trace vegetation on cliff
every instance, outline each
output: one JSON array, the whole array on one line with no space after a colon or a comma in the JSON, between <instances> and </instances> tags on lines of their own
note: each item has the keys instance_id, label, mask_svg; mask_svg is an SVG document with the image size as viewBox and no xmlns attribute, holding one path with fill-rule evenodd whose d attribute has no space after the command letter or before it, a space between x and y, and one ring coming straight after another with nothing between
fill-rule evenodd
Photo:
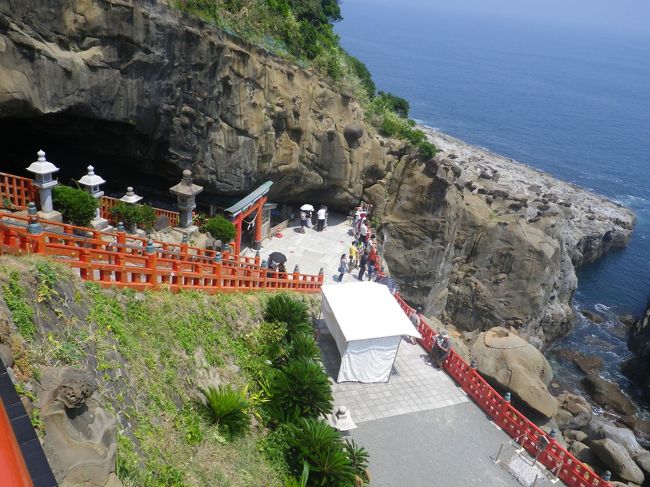
<instances>
[{"instance_id":1,"label":"vegetation on cliff","mask_svg":"<svg viewBox=\"0 0 650 487\"><path fill-rule=\"evenodd\" d=\"M424 160L435 156L435 148L426 138L423 132L415 128L415 122L408 118L408 102L402 98L383 92L376 93L376 86L368 69L362 62L345 51L340 45L338 36L334 33L333 23L342 19L338 0L177 0L176 4L180 9L199 16L217 25L226 31L304 66L314 66L327 76L338 89L351 94L361 103L367 113L366 120L384 136L400 138L415 147Z\"/></svg>"},{"instance_id":2,"label":"vegetation on cliff","mask_svg":"<svg viewBox=\"0 0 650 487\"><path fill-rule=\"evenodd\" d=\"M202 485L257 486L290 485L308 465L310 485L348 486L357 478L367 480L367 452L343 440L338 432L316 417L332 410L332 395L328 379L320 363L320 354L309 323L310 309L318 304L313 296L250 294L209 295L197 292L170 293L163 291L139 293L128 290L104 290L93 284L82 284L69 269L42 258L0 258L0 325L9 314L13 326L0 327L0 343L7 343L13 351L18 391L35 401L45 367L70 366L93 373L100 386L97 392L100 405L118 417L116 473L125 486ZM34 402L33 423L42 435L47 429ZM313 438L312 431L320 431L325 436ZM329 455L336 455L337 463L331 464Z\"/></svg>"}]
</instances>

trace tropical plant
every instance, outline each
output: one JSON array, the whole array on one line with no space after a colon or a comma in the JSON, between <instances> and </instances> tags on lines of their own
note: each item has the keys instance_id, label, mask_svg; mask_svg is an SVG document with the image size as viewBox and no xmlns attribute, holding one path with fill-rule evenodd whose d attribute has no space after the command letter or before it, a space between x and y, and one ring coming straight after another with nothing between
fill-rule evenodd
<instances>
[{"instance_id":1,"label":"tropical plant","mask_svg":"<svg viewBox=\"0 0 650 487\"><path fill-rule=\"evenodd\" d=\"M112 219L117 222L122 221L128 230L137 227L141 227L147 230L149 230L153 228L155 220L155 212L154 208L148 205L136 204L129 204L124 202L120 202L109 210Z\"/></svg>"},{"instance_id":2,"label":"tropical plant","mask_svg":"<svg viewBox=\"0 0 650 487\"><path fill-rule=\"evenodd\" d=\"M285 483L285 487L307 487L308 483L309 475L309 466L307 462L303 462L303 468L302 473L299 479L292 477L288 478Z\"/></svg>"},{"instance_id":3,"label":"tropical plant","mask_svg":"<svg viewBox=\"0 0 650 487\"><path fill-rule=\"evenodd\" d=\"M53 200L55 208L60 211L65 221L73 225L84 227L88 226L95 216L98 205L97 200L87 192L83 190L64 185L56 185L53 190Z\"/></svg>"},{"instance_id":4,"label":"tropical plant","mask_svg":"<svg viewBox=\"0 0 650 487\"><path fill-rule=\"evenodd\" d=\"M291 358L310 359L315 361L321 359L320 350L312 334L302 333L298 333L293 338L288 348L287 356Z\"/></svg>"},{"instance_id":5,"label":"tropical plant","mask_svg":"<svg viewBox=\"0 0 650 487\"><path fill-rule=\"evenodd\" d=\"M357 445L353 440L346 440L345 445L348 457L355 471L357 476L361 481L362 484L370 481L368 473L368 466L369 454L365 448Z\"/></svg>"},{"instance_id":6,"label":"tropical plant","mask_svg":"<svg viewBox=\"0 0 650 487\"><path fill-rule=\"evenodd\" d=\"M299 420L294 430L294 434L290 442L291 446L290 453L288 460L291 467L296 474L305 461L309 466L309 484L321 487L347 487L354 484L356 474L344 442L339 432L321 420L311 418Z\"/></svg>"},{"instance_id":7,"label":"tropical plant","mask_svg":"<svg viewBox=\"0 0 650 487\"><path fill-rule=\"evenodd\" d=\"M308 322L309 318L307 304L297 300L286 294L283 293L272 296L267 303L265 315L265 319L268 321L282 322L287 324L287 337L289 340L301 333L311 333L312 329Z\"/></svg>"},{"instance_id":8,"label":"tropical plant","mask_svg":"<svg viewBox=\"0 0 650 487\"><path fill-rule=\"evenodd\" d=\"M217 387L210 386L206 389L201 388L200 391L204 397L207 410L213 421L217 424L219 428L232 437L238 436L243 434L247 431L250 424L249 405L247 397L246 390L242 391L234 389L230 385L226 386L221 385Z\"/></svg>"},{"instance_id":9,"label":"tropical plant","mask_svg":"<svg viewBox=\"0 0 650 487\"><path fill-rule=\"evenodd\" d=\"M231 242L235 236L236 232L234 224L224 217L219 215L205 220L200 228L200 231L209 233L214 238L221 241L224 244Z\"/></svg>"},{"instance_id":10,"label":"tropical plant","mask_svg":"<svg viewBox=\"0 0 650 487\"><path fill-rule=\"evenodd\" d=\"M302 417L314 417L332 412L333 397L328 377L319 362L309 359L299 358L301 359L290 359L287 364L274 371L269 381L267 393L269 397L271 407L267 409L272 417L281 422L287 414L292 418L296 412ZM278 415L278 411L283 411L282 415Z\"/></svg>"}]
</instances>

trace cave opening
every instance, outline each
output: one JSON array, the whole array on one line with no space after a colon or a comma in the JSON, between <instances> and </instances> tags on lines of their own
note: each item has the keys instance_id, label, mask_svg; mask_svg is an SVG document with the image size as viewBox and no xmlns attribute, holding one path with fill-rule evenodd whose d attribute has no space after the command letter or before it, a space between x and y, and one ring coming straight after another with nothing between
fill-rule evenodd
<instances>
[{"instance_id":1,"label":"cave opening","mask_svg":"<svg viewBox=\"0 0 650 487\"><path fill-rule=\"evenodd\" d=\"M180 181L181 171L177 166L165 161L164 156L167 152L167 143L163 140L154 140L148 135L137 131L134 123L125 123L100 120L69 111L61 113L26 117L0 118L3 154L0 160L0 171L27 177L34 177L24 169L37 159L37 150L45 150L47 159L61 169L55 176L60 183L75 186L74 182L86 174L88 165L94 166L96 172L108 182L102 188L108 196L119 197L123 196L128 186L133 186L136 192L145 197L145 202L160 207L174 209L175 201L167 189Z\"/></svg>"}]
</instances>

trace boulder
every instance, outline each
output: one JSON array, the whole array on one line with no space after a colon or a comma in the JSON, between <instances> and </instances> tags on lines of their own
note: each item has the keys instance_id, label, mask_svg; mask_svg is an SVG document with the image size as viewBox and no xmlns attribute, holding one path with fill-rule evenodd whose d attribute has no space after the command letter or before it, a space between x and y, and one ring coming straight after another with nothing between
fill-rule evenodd
<instances>
[{"instance_id":1,"label":"boulder","mask_svg":"<svg viewBox=\"0 0 650 487\"><path fill-rule=\"evenodd\" d=\"M588 435L584 432L583 431L575 430L567 429L569 430L563 430L562 433L566 440L570 441L574 441L583 442L588 438Z\"/></svg>"},{"instance_id":2,"label":"boulder","mask_svg":"<svg viewBox=\"0 0 650 487\"><path fill-rule=\"evenodd\" d=\"M610 468L613 473L622 479L641 484L644 480L644 474L634 461L625 448L608 438L597 440L591 442L590 448L601 461Z\"/></svg>"},{"instance_id":3,"label":"boulder","mask_svg":"<svg viewBox=\"0 0 650 487\"><path fill-rule=\"evenodd\" d=\"M607 438L615 442L625 448L632 458L648 452L641 447L636 439L633 432L626 428L618 427L611 423L600 418L592 418L584 428L584 432L587 434L589 441L593 441Z\"/></svg>"},{"instance_id":4,"label":"boulder","mask_svg":"<svg viewBox=\"0 0 650 487\"><path fill-rule=\"evenodd\" d=\"M598 457L594 453L587 445L583 443L578 441L574 441L569 449L570 452L579 460L590 465L598 463Z\"/></svg>"},{"instance_id":5,"label":"boulder","mask_svg":"<svg viewBox=\"0 0 650 487\"><path fill-rule=\"evenodd\" d=\"M592 414L591 407L584 397L567 392L563 392L558 396L559 408L555 418L560 429L578 429L583 427L590 421Z\"/></svg>"},{"instance_id":6,"label":"boulder","mask_svg":"<svg viewBox=\"0 0 650 487\"><path fill-rule=\"evenodd\" d=\"M346 139L347 143L351 146L362 137L364 133L364 129L362 125L358 123L352 123L345 126L343 131L345 139Z\"/></svg>"},{"instance_id":7,"label":"boulder","mask_svg":"<svg viewBox=\"0 0 650 487\"><path fill-rule=\"evenodd\" d=\"M91 374L68 367L44 369L41 384L42 389L39 399L45 432L44 450L57 481L63 486L81 485L102 487L106 485L115 469L116 441L117 430L115 416L99 406L93 395L96 385L94 378Z\"/></svg>"},{"instance_id":8,"label":"boulder","mask_svg":"<svg viewBox=\"0 0 650 487\"><path fill-rule=\"evenodd\" d=\"M643 472L646 477L650 477L650 452L646 451L642 453L633 457L636 463Z\"/></svg>"},{"instance_id":9,"label":"boulder","mask_svg":"<svg viewBox=\"0 0 650 487\"><path fill-rule=\"evenodd\" d=\"M603 323L603 317L598 314L594 312L587 310L580 310L580 313L584 316L590 321L594 323L599 324Z\"/></svg>"},{"instance_id":10,"label":"boulder","mask_svg":"<svg viewBox=\"0 0 650 487\"><path fill-rule=\"evenodd\" d=\"M574 350L563 349L558 352L559 356L573 362L583 373L588 374L597 375L600 371L602 369L603 363L601 358L596 356L584 354Z\"/></svg>"},{"instance_id":11,"label":"boulder","mask_svg":"<svg viewBox=\"0 0 650 487\"><path fill-rule=\"evenodd\" d=\"M512 331L501 327L496 327L480 334L470 350L471 355L477 362L477 367L480 373L509 390L530 407L548 418L553 417L558 412L558 401L548 392L547 387L552 379L552 372L549 364L540 351L528 343Z\"/></svg>"},{"instance_id":12,"label":"boulder","mask_svg":"<svg viewBox=\"0 0 650 487\"><path fill-rule=\"evenodd\" d=\"M636 411L633 402L621 391L617 385L601 378L594 374L590 374L582 380L582 384L594 402L602 407L623 415L633 415Z\"/></svg>"}]
</instances>

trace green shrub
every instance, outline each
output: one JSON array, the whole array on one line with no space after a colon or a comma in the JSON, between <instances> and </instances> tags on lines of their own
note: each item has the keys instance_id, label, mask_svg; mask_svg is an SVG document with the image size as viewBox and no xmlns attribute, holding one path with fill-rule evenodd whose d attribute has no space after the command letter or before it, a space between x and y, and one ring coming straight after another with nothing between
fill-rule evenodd
<instances>
[{"instance_id":1,"label":"green shrub","mask_svg":"<svg viewBox=\"0 0 650 487\"><path fill-rule=\"evenodd\" d=\"M309 465L307 462L303 462L303 469L300 478L290 477L285 481L285 487L307 487L309 478Z\"/></svg>"},{"instance_id":2,"label":"green shrub","mask_svg":"<svg viewBox=\"0 0 650 487\"><path fill-rule=\"evenodd\" d=\"M410 103L405 99L388 92L379 91L377 94L377 101L385 106L389 110L395 112L399 116L404 118L408 118L410 109Z\"/></svg>"},{"instance_id":3,"label":"green shrub","mask_svg":"<svg viewBox=\"0 0 650 487\"><path fill-rule=\"evenodd\" d=\"M282 322L287 324L287 337L289 340L300 333L312 333L312 328L309 324L308 308L306 304L286 294L276 294L269 299L266 306L265 315L265 320L271 322Z\"/></svg>"},{"instance_id":4,"label":"green shrub","mask_svg":"<svg viewBox=\"0 0 650 487\"><path fill-rule=\"evenodd\" d=\"M347 448L339 432L323 421L315 419L302 419L297 424L294 431L294 435L291 440L291 449L288 461L294 473L298 473L305 461L309 466L309 481L310 485L326 487L347 487L354 484L356 473L348 454Z\"/></svg>"},{"instance_id":5,"label":"green shrub","mask_svg":"<svg viewBox=\"0 0 650 487\"><path fill-rule=\"evenodd\" d=\"M20 283L20 274L16 271L12 271L9 276L9 282L2 287L4 301L11 313L12 319L19 332L26 340L32 340L36 333L36 327L33 320L34 316L34 309L25 301L25 292Z\"/></svg>"},{"instance_id":6,"label":"green shrub","mask_svg":"<svg viewBox=\"0 0 650 487\"><path fill-rule=\"evenodd\" d=\"M247 431L250 424L249 405L245 390L241 391L234 389L230 386L221 386L215 387L209 387L206 389L199 389L205 399L205 406L212 419L218 426L222 430L231 437L242 435Z\"/></svg>"},{"instance_id":7,"label":"green shrub","mask_svg":"<svg viewBox=\"0 0 650 487\"><path fill-rule=\"evenodd\" d=\"M232 241L235 236L236 230L234 224L224 217L222 216L216 216L206 220L200 228L202 232L209 232L212 237L220 241L225 245Z\"/></svg>"},{"instance_id":8,"label":"green shrub","mask_svg":"<svg viewBox=\"0 0 650 487\"><path fill-rule=\"evenodd\" d=\"M357 475L364 483L370 481L368 473L368 466L369 454L365 448L357 445L353 440L346 440L345 445L348 457Z\"/></svg>"},{"instance_id":9,"label":"green shrub","mask_svg":"<svg viewBox=\"0 0 650 487\"><path fill-rule=\"evenodd\" d=\"M53 190L53 202L56 209L61 212L65 221L73 225L84 227L88 226L95 216L98 205L97 200L86 191L68 186L62 185L56 185Z\"/></svg>"},{"instance_id":10,"label":"green shrub","mask_svg":"<svg viewBox=\"0 0 650 487\"><path fill-rule=\"evenodd\" d=\"M128 230L137 227L143 228L149 230L153 229L155 218L155 212L154 208L148 205L138 204L130 204L123 202L119 202L118 204L110 209L110 217L116 222L122 222Z\"/></svg>"},{"instance_id":11,"label":"green shrub","mask_svg":"<svg viewBox=\"0 0 650 487\"><path fill-rule=\"evenodd\" d=\"M290 359L287 364L274 371L269 380L267 392L269 399L266 408L270 416L279 422L290 421L297 415L301 417L314 417L331 412L333 405L333 398L329 378L318 361L307 359Z\"/></svg>"},{"instance_id":12,"label":"green shrub","mask_svg":"<svg viewBox=\"0 0 650 487\"><path fill-rule=\"evenodd\" d=\"M300 333L293 337L290 343L287 355L290 358L320 360L321 357L320 350L312 334Z\"/></svg>"}]
</instances>

